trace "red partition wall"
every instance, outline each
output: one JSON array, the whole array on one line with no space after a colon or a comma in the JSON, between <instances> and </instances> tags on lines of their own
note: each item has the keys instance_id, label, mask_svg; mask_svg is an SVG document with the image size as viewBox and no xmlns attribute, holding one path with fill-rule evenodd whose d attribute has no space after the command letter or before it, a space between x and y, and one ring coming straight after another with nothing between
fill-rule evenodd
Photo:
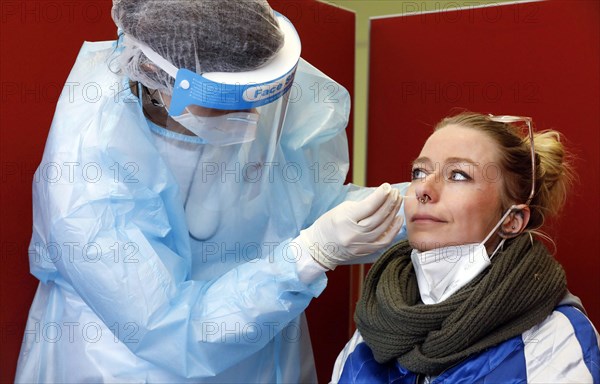
<instances>
[{"instance_id":1,"label":"red partition wall","mask_svg":"<svg viewBox=\"0 0 600 384\"><path fill-rule=\"evenodd\" d=\"M600 326L600 271L597 241L600 230L599 210L600 86L600 3L596 1L571 1L552 0L483 7L474 7L372 20L371 34L367 177L369 186L386 181L409 180L411 162L417 155L436 122L446 115L465 109L485 113L532 116L537 130L556 129L566 134L567 146L576 154L575 168L581 178L573 189L563 214L546 229L557 245L556 257L566 270L570 290L581 298L595 326Z\"/></svg>"},{"instance_id":2,"label":"red partition wall","mask_svg":"<svg viewBox=\"0 0 600 384\"><path fill-rule=\"evenodd\" d=\"M110 18L111 1L101 0L78 2L72 1L2 0L0 4L0 48L1 52L0 69L0 304L0 382L12 382L28 311L37 285L37 280L29 274L27 249L32 229L31 188L34 172L40 160L58 97L79 50L84 40L110 40L116 37L116 28Z\"/></svg>"},{"instance_id":3,"label":"red partition wall","mask_svg":"<svg viewBox=\"0 0 600 384\"><path fill-rule=\"evenodd\" d=\"M31 189L33 174L40 160L57 99L83 41L113 40L117 33L110 16L111 0L66 1L2 0L0 4L0 47L1 51L0 70L0 287L0 382L12 382L27 315L38 281L29 274L27 248L32 228ZM303 41L303 56L352 92L354 76L354 15L349 12L311 0L299 1L271 1L273 7L290 18L296 26ZM330 275L331 281L325 294L314 302L309 316L319 371L324 382L331 371L333 354L339 350L347 338L346 330L340 333L333 322L328 322L334 314L345 319L348 315L348 269L340 268Z\"/></svg>"}]
</instances>

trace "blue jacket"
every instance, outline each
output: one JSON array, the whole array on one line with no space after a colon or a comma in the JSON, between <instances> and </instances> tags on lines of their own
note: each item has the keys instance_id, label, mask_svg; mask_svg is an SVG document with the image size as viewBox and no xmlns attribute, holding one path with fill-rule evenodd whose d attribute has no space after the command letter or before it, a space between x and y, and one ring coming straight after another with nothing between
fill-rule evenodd
<instances>
[{"instance_id":1,"label":"blue jacket","mask_svg":"<svg viewBox=\"0 0 600 384\"><path fill-rule=\"evenodd\" d=\"M435 377L425 377L405 369L395 361L384 364L380 364L376 362L370 349L357 331L339 356L335 366L332 378L332 383L394 383L398 384L427 382L432 384L437 383L600 383L600 355L598 334L589 320L580 310L568 303L558 306L546 320L522 334L454 365Z\"/></svg>"}]
</instances>

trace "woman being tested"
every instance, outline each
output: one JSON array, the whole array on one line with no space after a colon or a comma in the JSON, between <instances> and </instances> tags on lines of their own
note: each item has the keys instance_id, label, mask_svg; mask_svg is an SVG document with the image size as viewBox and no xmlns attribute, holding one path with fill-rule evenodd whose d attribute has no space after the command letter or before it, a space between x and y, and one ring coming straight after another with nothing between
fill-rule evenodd
<instances>
[{"instance_id":1,"label":"woman being tested","mask_svg":"<svg viewBox=\"0 0 600 384\"><path fill-rule=\"evenodd\" d=\"M349 383L526 383L583 383L600 382L600 363L598 334L586 316L578 299L568 293L564 270L542 243L534 238L547 216L557 213L565 201L571 173L558 132L549 131L533 134L529 118L462 113L442 120L426 142L412 168L412 182L407 194L415 197L404 201L409 240L398 243L382 256L369 272L355 315L358 330L337 358L332 382ZM529 135L522 135L518 127L524 123L529 127Z\"/></svg>"},{"instance_id":2,"label":"woman being tested","mask_svg":"<svg viewBox=\"0 0 600 384\"><path fill-rule=\"evenodd\" d=\"M118 42L84 43L58 104L34 188L34 228L29 253L32 272L40 281L27 323L16 375L16 382L232 382L255 383L315 381L314 362L302 310L326 287L325 271L388 246L401 227L399 191L385 185L373 191L342 186L348 166L345 129L349 110L348 92L300 58L300 40L287 18L273 12L265 1L228 1L114 0L112 15L121 32ZM338 91L327 100L315 100L310 89L335 86ZM100 96L93 99L69 89L93 85ZM63 178L44 171L60 167Z\"/></svg>"}]
</instances>

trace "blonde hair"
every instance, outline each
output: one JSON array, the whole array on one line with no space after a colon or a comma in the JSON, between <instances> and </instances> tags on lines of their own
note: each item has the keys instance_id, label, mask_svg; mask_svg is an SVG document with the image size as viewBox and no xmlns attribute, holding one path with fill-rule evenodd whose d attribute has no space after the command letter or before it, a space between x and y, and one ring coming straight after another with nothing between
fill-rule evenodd
<instances>
[{"instance_id":1,"label":"blonde hair","mask_svg":"<svg viewBox=\"0 0 600 384\"><path fill-rule=\"evenodd\" d=\"M503 179L503 188L501 192L502 206L504 211L514 204L522 204L526 202L531 191L532 172L530 143L527 133L523 133L518 125L490 120L490 116L471 112L464 112L457 115L444 118L436 125L435 130L441 129L446 126L453 124L477 130L484 133L497 143L499 151L499 165ZM561 141L561 135L558 131L546 130L534 134L534 145L536 170L534 195L530 205L530 218L526 230L534 231L543 226L546 217L558 214L565 203L568 191L574 178L569 154Z\"/></svg>"}]
</instances>

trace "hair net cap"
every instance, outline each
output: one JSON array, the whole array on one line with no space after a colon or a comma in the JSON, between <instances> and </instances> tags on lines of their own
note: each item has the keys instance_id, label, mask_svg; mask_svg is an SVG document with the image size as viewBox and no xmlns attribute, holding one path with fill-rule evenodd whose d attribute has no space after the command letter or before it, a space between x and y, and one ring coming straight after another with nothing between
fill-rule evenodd
<instances>
[{"instance_id":1,"label":"hair net cap","mask_svg":"<svg viewBox=\"0 0 600 384\"><path fill-rule=\"evenodd\" d=\"M138 81L151 88L172 91L174 79L164 71L158 68L142 53L136 41L144 43L176 67L186 69L199 74L209 72L236 72L253 70L263 65L277 53L284 43L284 37L273 11L265 0L246 0L242 1L218 0L113 0L112 15L115 23L126 35L134 38L125 40L125 48L120 57L120 66L131 80Z\"/></svg>"}]
</instances>

